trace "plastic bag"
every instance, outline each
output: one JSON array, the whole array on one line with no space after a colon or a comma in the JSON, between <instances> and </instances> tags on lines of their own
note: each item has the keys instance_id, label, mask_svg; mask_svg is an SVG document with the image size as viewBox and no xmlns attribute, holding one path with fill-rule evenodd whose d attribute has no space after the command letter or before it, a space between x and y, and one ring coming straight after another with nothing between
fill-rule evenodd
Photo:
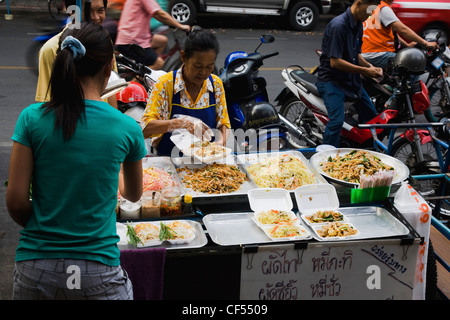
<instances>
[{"instance_id":1,"label":"plastic bag","mask_svg":"<svg viewBox=\"0 0 450 320\"><path fill-rule=\"evenodd\" d=\"M174 124L169 125L168 132L172 132L172 134L177 134L179 130L187 130L196 137L204 141L210 141L214 134L212 130L201 120L197 118L190 116L177 114L173 116L173 119L179 119Z\"/></svg>"}]
</instances>

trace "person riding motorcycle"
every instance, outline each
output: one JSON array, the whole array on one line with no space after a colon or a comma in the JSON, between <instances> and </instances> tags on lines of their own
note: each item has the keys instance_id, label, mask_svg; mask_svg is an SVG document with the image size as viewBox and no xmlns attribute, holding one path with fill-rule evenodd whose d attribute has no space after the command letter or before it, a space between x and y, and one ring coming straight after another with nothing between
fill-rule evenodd
<instances>
[{"instance_id":1,"label":"person riding motorcycle","mask_svg":"<svg viewBox=\"0 0 450 320\"><path fill-rule=\"evenodd\" d=\"M154 50L152 40L152 35L150 27L150 21L152 17L166 25L186 31L190 31L190 25L181 24L177 21L169 14L163 10L155 0L127 0L123 8L120 18L118 26L116 42L117 50L124 55L146 65L152 69L159 70L164 66L164 60L157 54L161 53ZM144 57L136 54L133 50L129 49L129 44L136 44L145 49Z\"/></svg>"},{"instance_id":2,"label":"person riding motorcycle","mask_svg":"<svg viewBox=\"0 0 450 320\"><path fill-rule=\"evenodd\" d=\"M401 22L392 10L391 6L394 0L382 0L369 18L363 23L364 29L362 49L361 47L363 58L373 65L385 69L389 58L395 57L397 49L395 43L394 31L399 35L398 40L403 47L412 47L419 43L427 48L437 49L439 45L435 42L429 42L418 35L412 30ZM412 42L406 42L403 38Z\"/></svg>"},{"instance_id":3,"label":"person riding motorcycle","mask_svg":"<svg viewBox=\"0 0 450 320\"><path fill-rule=\"evenodd\" d=\"M114 44L116 41L118 29L118 23L125 4L126 0L109 0L108 4L107 15L106 19L102 26L107 29ZM158 54L162 54L166 48L169 41L166 35L157 33L152 33L151 44L152 49ZM151 18L150 23L150 29L154 31L159 28L163 29L166 26L155 18ZM168 0L156 0L162 9L167 12L169 5Z\"/></svg>"},{"instance_id":4,"label":"person riding motorcycle","mask_svg":"<svg viewBox=\"0 0 450 320\"><path fill-rule=\"evenodd\" d=\"M372 66L361 55L361 49L363 30L362 22L367 19L369 6L380 3L376 0L354 0L353 4L343 13L335 18L327 25L322 42L322 53L318 70L317 88L324 101L330 119L326 126L323 138L323 143L339 147L340 141L340 134L345 118L344 102L348 98L356 100L355 107L359 116L358 122L365 122L375 117L377 113L372 101L363 87L360 76L362 75L373 78L382 76L382 69Z\"/></svg>"}]
</instances>

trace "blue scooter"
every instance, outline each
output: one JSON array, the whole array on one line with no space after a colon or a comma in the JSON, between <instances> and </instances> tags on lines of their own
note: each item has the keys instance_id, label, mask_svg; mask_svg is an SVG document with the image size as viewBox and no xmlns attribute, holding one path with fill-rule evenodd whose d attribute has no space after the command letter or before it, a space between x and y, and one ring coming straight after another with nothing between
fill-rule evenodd
<instances>
[{"instance_id":1,"label":"blue scooter","mask_svg":"<svg viewBox=\"0 0 450 320\"><path fill-rule=\"evenodd\" d=\"M276 39L271 35L261 35L261 42L254 53L248 54L244 51L235 51L227 55L224 65L219 74L224 86L229 117L238 148L244 152L289 149L297 149L301 147L290 143L294 139L289 139L289 134L301 139L308 139L299 128L294 125L276 111L275 107L269 103L265 79L258 76L258 70L263 64L263 60L278 55L278 52L263 55L257 52L262 43L271 43ZM316 145L312 140L310 145Z\"/></svg>"}]
</instances>

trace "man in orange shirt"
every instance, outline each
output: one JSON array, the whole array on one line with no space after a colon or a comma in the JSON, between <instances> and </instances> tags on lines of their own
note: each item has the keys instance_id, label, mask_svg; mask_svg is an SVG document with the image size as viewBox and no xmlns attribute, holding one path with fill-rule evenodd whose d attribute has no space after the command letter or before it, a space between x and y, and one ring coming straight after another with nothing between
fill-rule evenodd
<instances>
[{"instance_id":1,"label":"man in orange shirt","mask_svg":"<svg viewBox=\"0 0 450 320\"><path fill-rule=\"evenodd\" d=\"M408 27L401 22L390 7L395 0L383 0L372 13L372 14L363 24L364 31L362 49L362 55L366 61L377 67L385 68L388 60L396 54L394 31L400 36L399 40L403 46L414 46L418 43L428 48L438 48L437 42L429 42L423 39ZM401 37L411 42L407 44Z\"/></svg>"}]
</instances>

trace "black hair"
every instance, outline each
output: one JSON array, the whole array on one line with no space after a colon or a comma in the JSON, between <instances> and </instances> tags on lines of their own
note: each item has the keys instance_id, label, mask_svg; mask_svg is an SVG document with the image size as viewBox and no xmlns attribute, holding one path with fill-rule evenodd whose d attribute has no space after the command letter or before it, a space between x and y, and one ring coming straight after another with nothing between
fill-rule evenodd
<instances>
[{"instance_id":1,"label":"black hair","mask_svg":"<svg viewBox=\"0 0 450 320\"><path fill-rule=\"evenodd\" d=\"M95 76L104 69L107 64L111 63L114 53L113 44L108 32L99 25L92 23L85 22L81 24L81 28L66 29L60 37L60 43L57 55L54 61L49 86L51 89L51 98L49 102L44 103L42 107L46 109L45 113L53 110L55 113L55 129L62 129L64 138L69 139L72 137L75 131L78 119L83 118L85 109L84 96L80 80L81 78ZM85 48L86 52L84 56L80 58L74 59L73 51L68 47L61 50L61 43L69 35L79 40Z\"/></svg>"},{"instance_id":2,"label":"black hair","mask_svg":"<svg viewBox=\"0 0 450 320\"><path fill-rule=\"evenodd\" d=\"M198 27L192 27L192 31L188 35L185 41L184 46L184 50L186 58L190 58L194 53L199 51L202 52L210 50L214 50L218 55L219 51L219 44L216 37L213 33L204 30Z\"/></svg>"}]
</instances>

